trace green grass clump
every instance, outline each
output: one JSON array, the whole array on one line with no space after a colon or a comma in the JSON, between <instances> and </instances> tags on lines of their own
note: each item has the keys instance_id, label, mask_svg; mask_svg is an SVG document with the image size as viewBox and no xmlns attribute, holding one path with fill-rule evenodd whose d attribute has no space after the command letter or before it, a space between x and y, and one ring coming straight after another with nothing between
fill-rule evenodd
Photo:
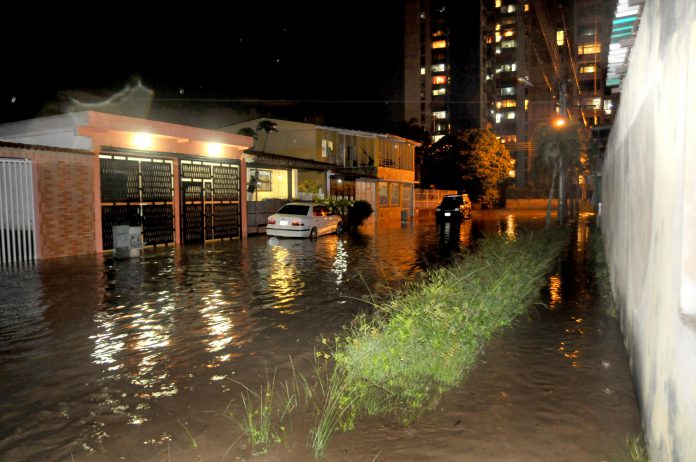
<instances>
[{"instance_id":1,"label":"green grass clump","mask_svg":"<svg viewBox=\"0 0 696 462\"><path fill-rule=\"evenodd\" d=\"M647 449L642 436L638 435L626 436L624 453L616 456L612 458L612 462L648 462L650 461Z\"/></svg>"},{"instance_id":2,"label":"green grass clump","mask_svg":"<svg viewBox=\"0 0 696 462\"><path fill-rule=\"evenodd\" d=\"M229 409L224 414L241 428L248 440L253 455L266 453L271 446L281 442L286 430L287 421L298 404L297 380L290 385L287 381L280 385L280 390L276 390L276 382L275 373L271 376L266 373L266 383L260 387L259 392L253 390L240 383L235 381L245 389L240 393L243 409L241 418Z\"/></svg>"},{"instance_id":3,"label":"green grass clump","mask_svg":"<svg viewBox=\"0 0 696 462\"><path fill-rule=\"evenodd\" d=\"M426 281L411 284L369 316L358 316L347 330L346 335L337 341L333 354L338 376L347 382L342 387L343 399L352 402L351 409L343 411L341 422L342 428L351 428L358 415L392 415L402 422L410 422L426 409L432 408L442 393L457 384L474 364L486 341L499 329L510 324L515 317L524 312L532 301L537 298L545 276L566 242L566 235L555 232L522 236L513 241L498 237L483 240L476 252L466 255L455 265L430 272Z\"/></svg>"}]
</instances>

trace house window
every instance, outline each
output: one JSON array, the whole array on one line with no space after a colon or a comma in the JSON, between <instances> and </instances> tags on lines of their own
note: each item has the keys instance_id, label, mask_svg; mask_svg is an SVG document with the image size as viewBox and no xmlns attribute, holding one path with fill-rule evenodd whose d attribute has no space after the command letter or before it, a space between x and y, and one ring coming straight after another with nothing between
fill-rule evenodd
<instances>
[{"instance_id":1,"label":"house window","mask_svg":"<svg viewBox=\"0 0 696 462\"><path fill-rule=\"evenodd\" d=\"M380 182L378 187L379 191L379 206L382 207L388 207L389 203L389 198L388 183L384 182Z\"/></svg>"},{"instance_id":2,"label":"house window","mask_svg":"<svg viewBox=\"0 0 696 462\"><path fill-rule=\"evenodd\" d=\"M252 168L248 168L248 184L253 184L255 183L257 191L261 192L263 191L268 192L272 191L272 172L269 170L264 170Z\"/></svg>"},{"instance_id":3,"label":"house window","mask_svg":"<svg viewBox=\"0 0 696 462\"><path fill-rule=\"evenodd\" d=\"M399 207L400 205L400 185L398 184L390 184L390 186L389 190L390 196L389 205L392 207Z\"/></svg>"},{"instance_id":4,"label":"house window","mask_svg":"<svg viewBox=\"0 0 696 462\"><path fill-rule=\"evenodd\" d=\"M329 154L333 154L333 141L324 139L322 139L322 157L324 158L328 157Z\"/></svg>"}]
</instances>

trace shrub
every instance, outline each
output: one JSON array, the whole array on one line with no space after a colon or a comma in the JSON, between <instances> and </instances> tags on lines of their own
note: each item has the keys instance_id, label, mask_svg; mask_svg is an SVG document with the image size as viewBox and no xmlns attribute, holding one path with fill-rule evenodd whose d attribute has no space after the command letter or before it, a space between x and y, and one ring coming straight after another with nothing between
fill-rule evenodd
<instances>
[{"instance_id":1,"label":"shrub","mask_svg":"<svg viewBox=\"0 0 696 462\"><path fill-rule=\"evenodd\" d=\"M372 206L369 202L362 200L358 200L353 203L348 209L347 218L346 220L348 228L356 228L362 224L373 212Z\"/></svg>"}]
</instances>

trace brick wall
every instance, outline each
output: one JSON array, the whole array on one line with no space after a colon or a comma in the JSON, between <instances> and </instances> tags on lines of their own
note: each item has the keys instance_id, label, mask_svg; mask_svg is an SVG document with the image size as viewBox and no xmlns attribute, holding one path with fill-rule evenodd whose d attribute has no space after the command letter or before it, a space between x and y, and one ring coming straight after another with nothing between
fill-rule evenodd
<instances>
[{"instance_id":1,"label":"brick wall","mask_svg":"<svg viewBox=\"0 0 696 462\"><path fill-rule=\"evenodd\" d=\"M22 158L32 160L33 167L38 248L40 252L40 258L50 258L95 253L94 180L94 155L89 151L68 150L0 142L0 157Z\"/></svg>"}]
</instances>

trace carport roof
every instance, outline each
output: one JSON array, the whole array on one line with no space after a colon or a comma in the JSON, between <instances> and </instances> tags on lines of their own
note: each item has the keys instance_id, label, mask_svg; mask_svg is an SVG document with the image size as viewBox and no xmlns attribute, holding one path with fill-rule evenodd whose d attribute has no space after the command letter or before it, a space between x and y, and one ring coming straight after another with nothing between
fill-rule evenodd
<instances>
[{"instance_id":1,"label":"carport roof","mask_svg":"<svg viewBox=\"0 0 696 462\"><path fill-rule=\"evenodd\" d=\"M260 164L282 167L302 168L303 169L327 171L339 167L334 164L316 161L308 159L299 158L290 156L259 151L249 149L244 151L245 155L253 156L256 162Z\"/></svg>"}]
</instances>

